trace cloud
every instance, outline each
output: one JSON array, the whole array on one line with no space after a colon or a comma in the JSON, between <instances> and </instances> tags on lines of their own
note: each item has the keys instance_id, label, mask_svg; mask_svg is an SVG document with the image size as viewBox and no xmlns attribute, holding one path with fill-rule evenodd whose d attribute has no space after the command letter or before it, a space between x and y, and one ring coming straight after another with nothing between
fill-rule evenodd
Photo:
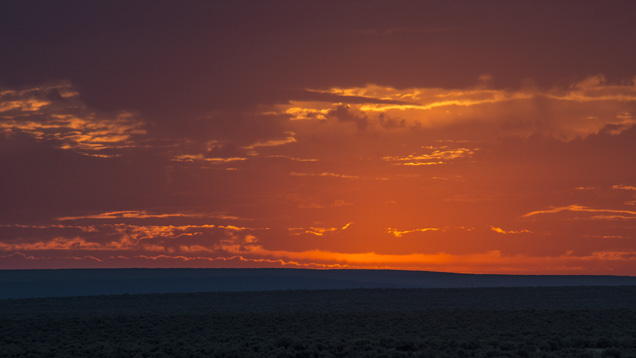
<instances>
[{"instance_id":1,"label":"cloud","mask_svg":"<svg viewBox=\"0 0 636 358\"><path fill-rule=\"evenodd\" d=\"M73 84L65 82L53 85L43 85L22 90L4 89L0 88L0 138L15 138L21 136L26 136L60 149L96 158L112 158L131 153L135 149L145 151L145 156L166 157L173 161L198 165L221 164L248 160L246 150L267 147L274 147L295 142L294 132L282 131L284 138L280 138L280 131L276 124L280 119L259 118L261 123L250 128L243 128L225 133L214 133L219 137L211 139L208 132L200 139L190 133L181 134L176 129L165 133L153 118L149 119L136 111L128 110L103 111L86 104ZM211 114L209 119L201 119L197 122L216 123L222 117L229 116L233 114L221 112ZM239 119L235 122L247 122L243 125L252 125L251 120ZM251 114L241 113L239 117L245 117ZM189 123L181 129L194 125ZM204 128L198 135L208 131Z\"/></svg>"},{"instance_id":2,"label":"cloud","mask_svg":"<svg viewBox=\"0 0 636 358\"><path fill-rule=\"evenodd\" d=\"M611 187L612 189L621 190L636 191L636 187L635 186L623 185L614 185Z\"/></svg>"},{"instance_id":3,"label":"cloud","mask_svg":"<svg viewBox=\"0 0 636 358\"><path fill-rule=\"evenodd\" d=\"M55 229L79 229L85 232L94 232L97 230L95 226L89 225L87 226L69 225L50 224L44 225L36 225L14 224L4 224L0 226L0 228L8 228L31 229L38 229L42 230Z\"/></svg>"},{"instance_id":4,"label":"cloud","mask_svg":"<svg viewBox=\"0 0 636 358\"><path fill-rule=\"evenodd\" d=\"M89 255L81 256L42 256L26 255L20 252L16 252L9 255L0 256L0 269L11 269L20 268L25 266L43 268L137 268L141 267L162 268L188 268L235 267L239 268L252 267L291 267L314 268L351 268L347 265L316 263L301 263L290 260L259 258L250 258L239 255L210 257L206 256L176 255L163 254L153 255L138 255L124 256L120 255L98 258Z\"/></svg>"},{"instance_id":5,"label":"cloud","mask_svg":"<svg viewBox=\"0 0 636 358\"><path fill-rule=\"evenodd\" d=\"M628 237L620 235L585 235L586 237L590 237L600 239L629 239L632 237Z\"/></svg>"},{"instance_id":6,"label":"cloud","mask_svg":"<svg viewBox=\"0 0 636 358\"><path fill-rule=\"evenodd\" d=\"M510 230L508 231L498 227L491 226L490 229L495 232L501 234L513 234L528 233L532 233L532 231L525 229L514 231L515 230Z\"/></svg>"},{"instance_id":7,"label":"cloud","mask_svg":"<svg viewBox=\"0 0 636 358\"><path fill-rule=\"evenodd\" d=\"M309 234L317 236L322 236L327 233L341 230L345 230L349 228L354 222L350 222L341 227L320 227L298 228L288 228L288 230L292 235L296 235Z\"/></svg>"},{"instance_id":8,"label":"cloud","mask_svg":"<svg viewBox=\"0 0 636 358\"><path fill-rule=\"evenodd\" d=\"M355 124L358 131L365 131L368 125L366 116L363 111L356 111L348 105L336 105L335 108L331 109L327 112L327 117L334 118L340 122L351 122Z\"/></svg>"},{"instance_id":9,"label":"cloud","mask_svg":"<svg viewBox=\"0 0 636 358\"><path fill-rule=\"evenodd\" d=\"M608 215L600 215L592 216L591 219L604 219L608 220L615 219L636 219L636 211L625 210L605 209L595 209L584 206L578 205L568 205L570 206L554 207L550 208L550 209L534 211L526 213L521 217L529 217L542 214L551 214L563 212L578 212L589 213L610 214Z\"/></svg>"},{"instance_id":10,"label":"cloud","mask_svg":"<svg viewBox=\"0 0 636 358\"><path fill-rule=\"evenodd\" d=\"M419 232L436 231L443 230L440 228L421 228L409 230L400 231L396 229L392 228L387 228L387 232L398 238L401 237L406 234L414 233Z\"/></svg>"},{"instance_id":11,"label":"cloud","mask_svg":"<svg viewBox=\"0 0 636 358\"><path fill-rule=\"evenodd\" d=\"M90 109L79 98L79 93L69 84L64 84L35 87L20 91L6 90L0 92L0 132L5 136L14 136L18 134L24 134L32 137L40 141L54 141L58 143L58 148L69 150L85 155L99 157L110 157L119 155L119 150L139 146L138 139L146 135L146 124L135 112L125 111L120 111L116 113L104 113Z\"/></svg>"},{"instance_id":12,"label":"cloud","mask_svg":"<svg viewBox=\"0 0 636 358\"><path fill-rule=\"evenodd\" d=\"M316 250L296 252L281 250L269 250L259 246L251 247L250 253L271 257L293 260L301 263L309 261L313 263L320 262L341 264L353 267L380 268L395 267L424 270L428 269L478 273L493 272L511 272L521 273L529 271L546 273L583 272L589 272L587 265L593 267L598 264L605 264L612 263L623 272L629 272L629 267L636 259L636 252L630 250L626 251L598 251L586 256L575 256L568 252L557 256L547 257L524 255L504 255L498 250L467 254L453 254L442 252L431 254L414 253L401 255L389 254L381 254L373 252L356 252L350 253Z\"/></svg>"},{"instance_id":13,"label":"cloud","mask_svg":"<svg viewBox=\"0 0 636 358\"><path fill-rule=\"evenodd\" d=\"M0 250L7 251L30 251L53 250L103 250L122 249L117 245L101 244L87 241L79 237L68 238L60 237L56 237L51 240L34 242L32 243L19 243L21 242L12 243L0 242Z\"/></svg>"},{"instance_id":14,"label":"cloud","mask_svg":"<svg viewBox=\"0 0 636 358\"><path fill-rule=\"evenodd\" d=\"M383 180L388 180L388 178L378 177L363 177L355 175L350 175L330 172L314 173L306 173L292 172L288 175L299 177L309 176L322 177L329 177L347 179L360 179Z\"/></svg>"},{"instance_id":15,"label":"cloud","mask_svg":"<svg viewBox=\"0 0 636 358\"><path fill-rule=\"evenodd\" d=\"M252 245L258 241L252 233L257 232L261 233L270 229L264 228L243 227L232 225L214 225L210 224L196 225L134 225L119 223L92 225L88 231L81 226L63 226L62 236L58 234L59 230L49 230L45 227L36 227L43 231L35 235L29 235L26 231L9 232L10 238L5 233L5 239L0 242L0 251L91 251L100 256L98 252L115 251L127 255L131 252L158 252L169 253L201 251L212 252L222 251L228 244Z\"/></svg>"},{"instance_id":16,"label":"cloud","mask_svg":"<svg viewBox=\"0 0 636 358\"><path fill-rule=\"evenodd\" d=\"M172 158L173 161L182 162L187 162L192 163L201 162L215 164L222 164L248 160L244 157L231 157L227 158L211 157L207 157L202 154L184 154L182 155L178 155Z\"/></svg>"},{"instance_id":17,"label":"cloud","mask_svg":"<svg viewBox=\"0 0 636 358\"><path fill-rule=\"evenodd\" d=\"M482 273L486 272L533 273L592 273L595 266L611 264L616 272L627 273L636 258L636 251L625 249L596 249L588 253L575 254L571 251L549 256L529 253L519 254L506 254L500 250L483 250L475 252L455 253L435 250L431 253L413 252L400 254L374 251L315 249L300 250L280 249L270 249L258 236L269 229L229 225L149 225L103 224L95 226L98 231L81 234L93 236L55 236L50 239L0 241L0 250L8 253L1 260L3 268L24 267L90 267L156 267L157 263L169 267L240 267L248 263L268 264L270 268L288 266L318 268L394 268ZM292 236L299 233L327 238L332 232L349 230L351 222L339 227L324 227L292 228L288 230ZM396 237L419 232L444 231L440 228L421 228L401 231L388 227L387 232ZM610 239L626 238L618 235L601 235L597 238ZM512 231L501 230L509 234L527 230ZM229 266L229 262L235 262L238 266Z\"/></svg>"},{"instance_id":18,"label":"cloud","mask_svg":"<svg viewBox=\"0 0 636 358\"><path fill-rule=\"evenodd\" d=\"M300 202L298 205L299 208L307 209L311 208L312 209L321 209L326 208L341 207L355 205L352 203L350 203L340 199L339 199L329 203L325 204L312 202Z\"/></svg>"},{"instance_id":19,"label":"cloud","mask_svg":"<svg viewBox=\"0 0 636 358\"><path fill-rule=\"evenodd\" d=\"M360 176L342 174L336 173L327 172L319 173L304 173L292 172L288 175L295 176L310 176L327 177L331 177L347 179L360 179Z\"/></svg>"},{"instance_id":20,"label":"cloud","mask_svg":"<svg viewBox=\"0 0 636 358\"><path fill-rule=\"evenodd\" d=\"M109 220L118 219L137 219L160 218L215 218L235 220L239 220L239 217L227 215L220 213L150 213L144 210L140 211L131 210L133 211L117 211L100 213L92 215L60 217L55 220L62 221L80 220L89 219Z\"/></svg>"},{"instance_id":21,"label":"cloud","mask_svg":"<svg viewBox=\"0 0 636 358\"><path fill-rule=\"evenodd\" d=\"M281 113L277 111L271 111L263 113L265 114L272 114L270 115L284 114L289 116L291 120L327 120L327 116L330 110L329 108L303 108L300 103L295 103L295 106L291 106L287 108Z\"/></svg>"},{"instance_id":22,"label":"cloud","mask_svg":"<svg viewBox=\"0 0 636 358\"><path fill-rule=\"evenodd\" d=\"M5 269L24 267L75 268L106 267L245 267L249 263L257 265L251 267L283 267L288 266L308 268L368 268L381 269L389 267L399 267L403 269L412 269L474 273L505 273L578 274L593 273L596 266L612 265L614 274L629 274L629 269L636 260L636 252L632 250L622 251L596 251L584 256L574 256L570 252L550 257L519 255L507 256L496 250L472 254L459 255L446 253L393 255L379 254L372 252L350 253L316 250L295 252L282 250L268 250L258 245L249 252L208 256L190 253L178 254L163 254L115 255L96 257L92 255L74 256L46 256L16 252L0 257L0 268Z\"/></svg>"},{"instance_id":23,"label":"cloud","mask_svg":"<svg viewBox=\"0 0 636 358\"><path fill-rule=\"evenodd\" d=\"M632 102L636 101L636 86L630 85L609 85L605 76L601 74L597 74L586 78L573 84L567 90L551 90L546 96L556 99L562 100L582 102L599 101Z\"/></svg>"},{"instance_id":24,"label":"cloud","mask_svg":"<svg viewBox=\"0 0 636 358\"><path fill-rule=\"evenodd\" d=\"M258 141L248 146L244 147L246 149L254 149L258 147L274 147L297 142L293 135L296 135L292 132L288 132L288 136L282 139L273 139Z\"/></svg>"},{"instance_id":25,"label":"cloud","mask_svg":"<svg viewBox=\"0 0 636 358\"><path fill-rule=\"evenodd\" d=\"M386 161L395 162L394 165L416 166L423 165L435 165L446 164L453 160L463 158L471 158L478 148L471 149L469 148L450 148L446 146L437 147L433 146L426 146L425 149L431 150L431 154L410 154L406 156L386 156L382 159Z\"/></svg>"},{"instance_id":26,"label":"cloud","mask_svg":"<svg viewBox=\"0 0 636 358\"><path fill-rule=\"evenodd\" d=\"M316 162L320 160L313 158L299 158L286 155L264 155L263 158L282 158L287 159L292 161L303 162Z\"/></svg>"},{"instance_id":27,"label":"cloud","mask_svg":"<svg viewBox=\"0 0 636 358\"><path fill-rule=\"evenodd\" d=\"M392 87L373 85L362 87L336 87L326 90L309 90L314 92L349 97L374 98L378 100L395 102L351 103L317 101L291 102L274 106L267 113L285 115L294 120L325 120L334 119L338 122L355 122L359 131L382 130L442 129L458 125L481 125L480 135L509 135L526 137L538 133L569 141L579 137L585 137L603 130L609 131L615 135L635 125L636 121L632 114L636 96L636 87L632 85L609 85L603 76L592 76L565 88L539 89L535 87L516 89L493 89L482 86L461 89L429 88L423 87L399 89Z\"/></svg>"}]
</instances>

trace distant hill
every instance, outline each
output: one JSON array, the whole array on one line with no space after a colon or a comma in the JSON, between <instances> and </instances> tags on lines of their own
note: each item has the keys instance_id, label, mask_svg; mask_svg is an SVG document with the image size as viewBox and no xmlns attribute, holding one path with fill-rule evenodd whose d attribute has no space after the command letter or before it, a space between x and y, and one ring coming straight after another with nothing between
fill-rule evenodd
<instances>
[{"instance_id":1,"label":"distant hill","mask_svg":"<svg viewBox=\"0 0 636 358\"><path fill-rule=\"evenodd\" d=\"M0 270L0 299L13 298L56 297L127 294L204 292L227 291L315 290L365 288L454 288L487 287L537 287L560 286L613 286L636 285L636 277L626 276L553 275L493 275L463 274L417 271L381 270L319 270L297 269L69 269L67 270Z\"/></svg>"}]
</instances>

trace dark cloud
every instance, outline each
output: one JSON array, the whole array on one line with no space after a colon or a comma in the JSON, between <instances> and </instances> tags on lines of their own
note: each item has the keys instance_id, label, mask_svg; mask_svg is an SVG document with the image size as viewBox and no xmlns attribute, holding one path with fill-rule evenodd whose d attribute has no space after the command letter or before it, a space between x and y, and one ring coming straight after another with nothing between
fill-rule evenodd
<instances>
[{"instance_id":1,"label":"dark cloud","mask_svg":"<svg viewBox=\"0 0 636 358\"><path fill-rule=\"evenodd\" d=\"M406 123L405 119L392 118L387 115L383 114L385 113L380 113L378 116L380 126L386 129L390 129L401 128L405 127Z\"/></svg>"},{"instance_id":2,"label":"dark cloud","mask_svg":"<svg viewBox=\"0 0 636 358\"><path fill-rule=\"evenodd\" d=\"M341 95L333 93L308 90L301 90L297 91L289 91L285 97L287 100L319 102L362 104L368 103L383 104L413 104L412 102L378 98L361 96L345 95Z\"/></svg>"},{"instance_id":3,"label":"dark cloud","mask_svg":"<svg viewBox=\"0 0 636 358\"><path fill-rule=\"evenodd\" d=\"M328 111L327 114L328 116L337 120L341 122L351 122L355 124L358 131L362 132L366 130L368 125L367 118L364 112L360 112L356 113L352 111L350 106L345 105L338 105L333 109Z\"/></svg>"},{"instance_id":4,"label":"dark cloud","mask_svg":"<svg viewBox=\"0 0 636 358\"><path fill-rule=\"evenodd\" d=\"M246 1L227 3L153 1L90 3L70 1L54 4L44 1L17 1L5 4L2 21L3 40L0 44L6 50L1 62L0 79L10 85L65 79L79 85L89 104L99 108L140 110L168 120L184 113L192 116L219 108L237 108L286 99L286 88L323 88L335 85L346 86L379 83L396 86L465 87L484 73L490 73L500 86L517 86L523 78L532 78L544 85L551 85L555 79L566 81L596 73L604 73L612 79L630 77L635 55L631 45L633 3L629 1L594 2L566 1L546 7L531 1L516 2L492 1L482 5L461 1L444 2L372 1L363 3L342 1L309 2L280 1L268 4ZM423 28L460 28L456 31L408 32L397 38L361 39L347 34L366 29L416 29ZM597 60L599 54L612 59L611 64Z\"/></svg>"}]
</instances>

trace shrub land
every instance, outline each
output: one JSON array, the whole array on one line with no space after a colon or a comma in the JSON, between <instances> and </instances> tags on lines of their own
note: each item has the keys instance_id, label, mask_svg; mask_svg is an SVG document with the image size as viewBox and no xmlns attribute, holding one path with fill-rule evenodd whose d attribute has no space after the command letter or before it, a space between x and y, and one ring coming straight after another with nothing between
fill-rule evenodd
<instances>
[{"instance_id":1,"label":"shrub land","mask_svg":"<svg viewBox=\"0 0 636 358\"><path fill-rule=\"evenodd\" d=\"M135 295L8 300L0 300L0 357L408 357L636 357L636 286L620 287L452 289L377 289L149 295Z\"/></svg>"}]
</instances>

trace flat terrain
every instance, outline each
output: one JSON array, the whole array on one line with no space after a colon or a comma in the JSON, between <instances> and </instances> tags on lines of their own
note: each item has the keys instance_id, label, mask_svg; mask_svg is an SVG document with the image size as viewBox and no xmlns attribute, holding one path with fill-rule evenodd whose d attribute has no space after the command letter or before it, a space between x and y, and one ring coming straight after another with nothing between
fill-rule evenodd
<instances>
[{"instance_id":1,"label":"flat terrain","mask_svg":"<svg viewBox=\"0 0 636 358\"><path fill-rule=\"evenodd\" d=\"M476 357L636 357L636 286L608 287L480 288L452 289L386 289L308 290L127 295L0 300L0 357Z\"/></svg>"},{"instance_id":2,"label":"flat terrain","mask_svg":"<svg viewBox=\"0 0 636 358\"><path fill-rule=\"evenodd\" d=\"M71 269L67 270L0 270L0 298L58 297L73 296L127 294L233 291L294 290L319 290L365 288L465 288L484 287L599 286L636 285L636 277L621 276L495 275L462 274L438 272L387 270L319 270L297 269Z\"/></svg>"}]
</instances>

